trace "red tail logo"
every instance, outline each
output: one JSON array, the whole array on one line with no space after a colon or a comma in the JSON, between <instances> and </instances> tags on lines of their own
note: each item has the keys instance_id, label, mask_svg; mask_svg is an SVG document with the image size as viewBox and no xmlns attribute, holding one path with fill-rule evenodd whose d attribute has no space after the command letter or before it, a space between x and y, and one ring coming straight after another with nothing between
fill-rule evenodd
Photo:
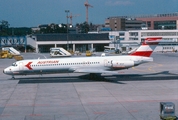
<instances>
[{"instance_id":1,"label":"red tail logo","mask_svg":"<svg viewBox=\"0 0 178 120\"><path fill-rule=\"evenodd\" d=\"M25 65L29 70L32 70L31 66L32 62L29 62L29 63Z\"/></svg>"},{"instance_id":2,"label":"red tail logo","mask_svg":"<svg viewBox=\"0 0 178 120\"><path fill-rule=\"evenodd\" d=\"M129 55L137 56L140 56L149 57L152 53L162 38L160 37L156 37L158 38L146 38L143 42L141 46L135 51Z\"/></svg>"}]
</instances>

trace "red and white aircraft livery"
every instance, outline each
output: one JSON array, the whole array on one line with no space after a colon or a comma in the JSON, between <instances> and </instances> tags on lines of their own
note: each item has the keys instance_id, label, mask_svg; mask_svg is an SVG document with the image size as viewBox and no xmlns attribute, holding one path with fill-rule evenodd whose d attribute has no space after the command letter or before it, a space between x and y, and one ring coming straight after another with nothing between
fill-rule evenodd
<instances>
[{"instance_id":1,"label":"red and white aircraft livery","mask_svg":"<svg viewBox=\"0 0 178 120\"><path fill-rule=\"evenodd\" d=\"M118 56L90 57L82 57L66 58L46 59L34 59L17 61L10 66L4 69L3 72L5 74L10 75L14 78L15 75L22 75L37 74L41 74L62 73L67 73L71 72L80 73L88 73L92 74L101 73L118 74L117 70L126 69L145 63L153 61L153 58L151 57L150 56L162 38L147 38L138 49L129 55Z\"/></svg>"}]
</instances>

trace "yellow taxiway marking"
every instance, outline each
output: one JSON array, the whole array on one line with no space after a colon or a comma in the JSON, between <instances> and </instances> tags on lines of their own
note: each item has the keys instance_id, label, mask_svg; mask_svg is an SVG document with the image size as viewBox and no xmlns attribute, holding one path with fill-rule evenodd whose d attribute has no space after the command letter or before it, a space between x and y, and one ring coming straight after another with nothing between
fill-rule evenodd
<instances>
[{"instance_id":1,"label":"yellow taxiway marking","mask_svg":"<svg viewBox=\"0 0 178 120\"><path fill-rule=\"evenodd\" d=\"M151 68L153 68L154 67L149 67L148 70L153 72L157 72Z\"/></svg>"},{"instance_id":2,"label":"yellow taxiway marking","mask_svg":"<svg viewBox=\"0 0 178 120\"><path fill-rule=\"evenodd\" d=\"M131 68L137 71L144 72L149 72L146 70L140 69L133 67Z\"/></svg>"},{"instance_id":3,"label":"yellow taxiway marking","mask_svg":"<svg viewBox=\"0 0 178 120\"><path fill-rule=\"evenodd\" d=\"M149 71L156 72L154 69L155 67L159 67L164 66L162 64L154 63L152 63L156 65L152 65L154 66L148 68Z\"/></svg>"},{"instance_id":4,"label":"yellow taxiway marking","mask_svg":"<svg viewBox=\"0 0 178 120\"><path fill-rule=\"evenodd\" d=\"M152 64L157 64L147 68L149 69L147 70L140 69L133 67L131 68L135 70L137 71L146 72L152 71L150 72L158 72L154 70L154 68L160 66L158 67L164 66L162 64L154 63Z\"/></svg>"}]
</instances>

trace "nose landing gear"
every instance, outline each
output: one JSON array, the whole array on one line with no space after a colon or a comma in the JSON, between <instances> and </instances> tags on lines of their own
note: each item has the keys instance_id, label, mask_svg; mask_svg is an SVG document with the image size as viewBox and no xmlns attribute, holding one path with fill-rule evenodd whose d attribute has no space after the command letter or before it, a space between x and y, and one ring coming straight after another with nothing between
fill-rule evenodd
<instances>
[{"instance_id":1,"label":"nose landing gear","mask_svg":"<svg viewBox=\"0 0 178 120\"><path fill-rule=\"evenodd\" d=\"M11 79L13 79L14 81L15 78L13 74Z\"/></svg>"}]
</instances>

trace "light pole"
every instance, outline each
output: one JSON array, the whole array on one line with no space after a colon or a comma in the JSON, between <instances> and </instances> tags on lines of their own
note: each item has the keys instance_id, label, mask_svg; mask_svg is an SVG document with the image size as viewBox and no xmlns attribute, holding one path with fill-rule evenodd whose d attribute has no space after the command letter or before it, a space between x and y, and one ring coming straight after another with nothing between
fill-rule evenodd
<instances>
[{"instance_id":1,"label":"light pole","mask_svg":"<svg viewBox=\"0 0 178 120\"><path fill-rule=\"evenodd\" d=\"M66 18L67 16L67 50L69 50L68 37L68 16L69 10L65 10L65 11L67 15Z\"/></svg>"}]
</instances>

